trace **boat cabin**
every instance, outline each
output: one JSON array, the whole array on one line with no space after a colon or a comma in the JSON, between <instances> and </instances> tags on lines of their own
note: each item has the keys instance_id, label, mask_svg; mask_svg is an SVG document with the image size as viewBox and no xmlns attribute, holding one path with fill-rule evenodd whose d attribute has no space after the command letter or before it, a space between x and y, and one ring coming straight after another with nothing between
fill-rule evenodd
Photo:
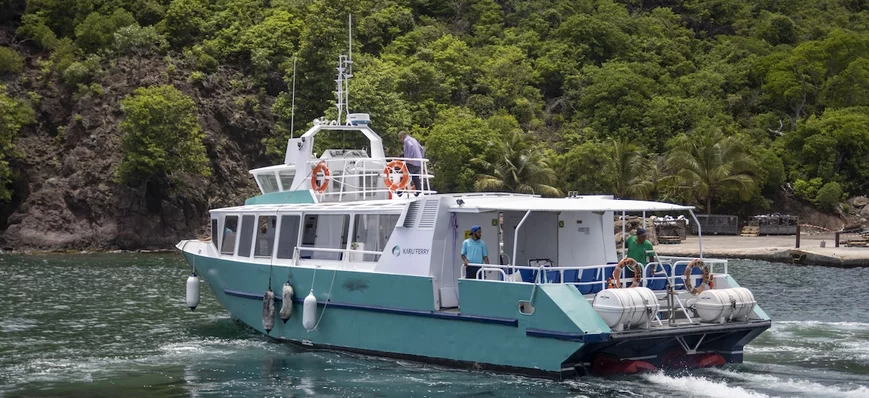
<instances>
[{"instance_id":1,"label":"boat cabin","mask_svg":"<svg viewBox=\"0 0 869 398\"><path fill-rule=\"evenodd\" d=\"M242 206L211 210L212 255L223 259L288 267L309 267L353 271L386 273L431 278L436 309L459 307L461 283L573 283L582 294L591 295L605 287L618 259L614 235L614 218L618 213L650 211L674 212L692 208L665 203L619 200L603 196L576 196L568 198L542 198L538 196L498 193L436 194L430 187L427 159L385 158L380 138L365 124L341 126L321 122L300 137L289 140L285 164L251 170L263 194L250 199ZM329 149L316 158L312 151L316 133L325 129L365 135L369 149ZM642 284L662 290L668 283L676 283L675 275L687 265L686 259L666 259L644 264ZM467 270L461 258L462 243L468 238L472 225L480 225L490 264L470 264L477 273L465 281ZM419 174L411 175L404 162L417 161L421 166ZM625 270L622 285L631 283L632 270ZM414 177L418 178L421 187L413 186Z\"/></svg>"}]
</instances>

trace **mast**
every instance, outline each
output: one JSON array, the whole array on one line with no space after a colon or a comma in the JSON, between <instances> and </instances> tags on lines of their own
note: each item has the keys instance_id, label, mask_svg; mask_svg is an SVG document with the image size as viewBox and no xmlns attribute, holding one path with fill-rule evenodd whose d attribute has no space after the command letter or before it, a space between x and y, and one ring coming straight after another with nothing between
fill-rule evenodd
<instances>
[{"instance_id":1,"label":"mast","mask_svg":"<svg viewBox=\"0 0 869 398\"><path fill-rule=\"evenodd\" d=\"M343 54L339 55L339 60L337 69L338 75L335 81L337 86L337 100L336 104L337 110L337 125L342 125L349 122L349 79L353 77L352 70L352 15L348 15L348 55ZM342 124L342 115L345 121Z\"/></svg>"}]
</instances>

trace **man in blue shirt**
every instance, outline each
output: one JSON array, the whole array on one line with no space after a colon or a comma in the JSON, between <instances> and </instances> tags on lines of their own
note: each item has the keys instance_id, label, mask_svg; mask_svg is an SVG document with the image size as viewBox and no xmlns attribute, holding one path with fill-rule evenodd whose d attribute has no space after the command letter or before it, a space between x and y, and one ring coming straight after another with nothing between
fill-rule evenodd
<instances>
[{"instance_id":1,"label":"man in blue shirt","mask_svg":"<svg viewBox=\"0 0 869 398\"><path fill-rule=\"evenodd\" d=\"M411 176L411 180L416 191L423 189L420 183L421 160L419 160L424 158L424 150L420 143L414 138L408 135L405 131L400 131L399 137L403 144L404 151L403 154L404 158L415 159L413 160L405 160L408 171ZM418 196L420 192L416 192L415 195Z\"/></svg>"},{"instance_id":2,"label":"man in blue shirt","mask_svg":"<svg viewBox=\"0 0 869 398\"><path fill-rule=\"evenodd\" d=\"M487 245L481 238L482 234L481 228L478 224L471 227L471 237L465 240L462 245L461 257L466 267L465 279L475 279L480 266L469 266L468 263L479 264L489 264Z\"/></svg>"}]
</instances>

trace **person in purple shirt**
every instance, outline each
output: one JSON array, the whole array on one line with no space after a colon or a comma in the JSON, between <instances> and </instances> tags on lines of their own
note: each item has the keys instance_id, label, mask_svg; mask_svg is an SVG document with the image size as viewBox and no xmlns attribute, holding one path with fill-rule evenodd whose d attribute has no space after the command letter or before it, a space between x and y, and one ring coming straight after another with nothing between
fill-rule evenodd
<instances>
[{"instance_id":1,"label":"person in purple shirt","mask_svg":"<svg viewBox=\"0 0 869 398\"><path fill-rule=\"evenodd\" d=\"M411 180L416 190L415 196L419 196L419 190L422 190L422 185L420 184L421 160L418 159L424 159L424 150L420 143L414 138L404 131L400 131L399 136L400 140L403 144L404 152L404 158L416 159L414 160L405 160L408 171L411 175Z\"/></svg>"}]
</instances>

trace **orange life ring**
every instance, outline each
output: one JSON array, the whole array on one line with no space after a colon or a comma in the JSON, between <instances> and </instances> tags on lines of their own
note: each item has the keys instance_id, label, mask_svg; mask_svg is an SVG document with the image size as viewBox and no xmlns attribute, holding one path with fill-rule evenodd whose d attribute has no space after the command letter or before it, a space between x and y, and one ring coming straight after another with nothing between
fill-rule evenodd
<instances>
[{"instance_id":1,"label":"orange life ring","mask_svg":"<svg viewBox=\"0 0 869 398\"><path fill-rule=\"evenodd\" d=\"M702 260L698 258L691 261L685 269L684 274L685 288L692 294L698 294L707 289L703 285L707 285L709 289L714 289L714 283L712 275L708 268ZM703 273L701 284L696 288L692 286L691 281L692 270L695 266L699 266Z\"/></svg>"},{"instance_id":2,"label":"orange life ring","mask_svg":"<svg viewBox=\"0 0 869 398\"><path fill-rule=\"evenodd\" d=\"M329 183L330 177L330 171L325 163L326 162L319 162L312 171L311 180L312 189L319 193L324 192L327 188ZM324 173L322 183L317 183L317 177L320 172Z\"/></svg>"},{"instance_id":3,"label":"orange life ring","mask_svg":"<svg viewBox=\"0 0 869 398\"><path fill-rule=\"evenodd\" d=\"M398 160L391 160L386 166L384 170L385 175L385 179L384 181L387 188L392 192L406 189L410 178L409 172L405 162ZM392 172L399 172L402 174L400 180L397 182L392 181L391 176Z\"/></svg>"},{"instance_id":4,"label":"orange life ring","mask_svg":"<svg viewBox=\"0 0 869 398\"><path fill-rule=\"evenodd\" d=\"M632 284L628 287L631 288L638 287L641 283L641 279L643 271L641 266L634 259L630 258L624 258L617 264L613 272L612 277L614 281L614 288L621 288L621 270L627 266L631 268L634 273Z\"/></svg>"}]
</instances>

